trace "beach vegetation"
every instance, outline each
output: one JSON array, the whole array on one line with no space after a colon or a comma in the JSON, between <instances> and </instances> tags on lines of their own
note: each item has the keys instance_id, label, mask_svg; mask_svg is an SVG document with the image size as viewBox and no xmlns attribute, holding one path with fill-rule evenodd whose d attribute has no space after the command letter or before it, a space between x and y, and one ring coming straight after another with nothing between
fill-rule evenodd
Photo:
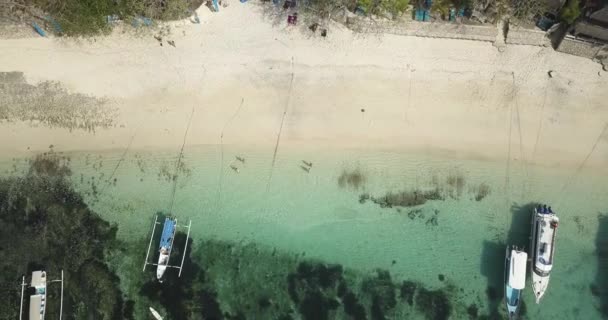
<instances>
[{"instance_id":1,"label":"beach vegetation","mask_svg":"<svg viewBox=\"0 0 608 320\"><path fill-rule=\"evenodd\" d=\"M199 6L203 2L199 0L123 0L119 1L111 0L8 0L11 8L15 8L19 15L32 18L45 25L57 35L74 36L92 36L110 33L113 24L109 20L121 20L129 24L134 23L134 19L146 18L163 21L181 19L190 15L191 10Z\"/></svg>"},{"instance_id":2,"label":"beach vegetation","mask_svg":"<svg viewBox=\"0 0 608 320\"><path fill-rule=\"evenodd\" d=\"M562 9L559 16L561 20L569 24L573 24L577 18L581 15L580 2L580 0L568 0L566 4Z\"/></svg>"},{"instance_id":3,"label":"beach vegetation","mask_svg":"<svg viewBox=\"0 0 608 320\"><path fill-rule=\"evenodd\" d=\"M359 0L357 3L358 8L362 10L368 15L377 15L382 16L389 15L394 18L400 15L406 11L409 5L409 0Z\"/></svg>"},{"instance_id":4,"label":"beach vegetation","mask_svg":"<svg viewBox=\"0 0 608 320\"><path fill-rule=\"evenodd\" d=\"M549 5L548 1L544 0L510 0L511 15L516 18L522 20L532 21L535 18L533 17L542 15L549 9Z\"/></svg>"}]
</instances>

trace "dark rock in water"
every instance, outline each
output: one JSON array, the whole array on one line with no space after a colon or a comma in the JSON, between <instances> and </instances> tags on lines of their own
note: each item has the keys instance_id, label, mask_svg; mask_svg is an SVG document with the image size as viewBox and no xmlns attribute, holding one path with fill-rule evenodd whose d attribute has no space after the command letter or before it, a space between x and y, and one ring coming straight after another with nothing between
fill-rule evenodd
<instances>
[{"instance_id":1,"label":"dark rock in water","mask_svg":"<svg viewBox=\"0 0 608 320\"><path fill-rule=\"evenodd\" d=\"M417 309L426 315L427 319L441 320L445 320L449 319L452 309L452 307L446 293L442 290L428 290L421 287L416 297L416 305Z\"/></svg>"},{"instance_id":2,"label":"dark rock in water","mask_svg":"<svg viewBox=\"0 0 608 320\"><path fill-rule=\"evenodd\" d=\"M299 262L295 273L289 274L287 278L288 286L288 292L293 302L298 306L298 310L304 319L329 319L331 311L336 309L340 306L340 302L334 297L336 291L343 296L347 292L346 284L343 278L343 269L341 265L328 265L321 263L316 263L307 261Z\"/></svg>"},{"instance_id":3,"label":"dark rock in water","mask_svg":"<svg viewBox=\"0 0 608 320\"><path fill-rule=\"evenodd\" d=\"M356 296L352 292L348 292L344 297L343 302L344 308L344 312L348 315L354 320L368 320L365 312L365 308L359 301Z\"/></svg>"},{"instance_id":4,"label":"dark rock in water","mask_svg":"<svg viewBox=\"0 0 608 320\"><path fill-rule=\"evenodd\" d=\"M297 290L297 275L295 274L289 274L287 278L288 286L288 293L291 299L295 304L299 303L299 298Z\"/></svg>"},{"instance_id":5,"label":"dark rock in water","mask_svg":"<svg viewBox=\"0 0 608 320\"><path fill-rule=\"evenodd\" d=\"M306 294L302 302L299 307L299 311L305 320L324 320L329 319L329 308L328 303L323 294L319 291L315 292L310 291L306 293Z\"/></svg>"},{"instance_id":6,"label":"dark rock in water","mask_svg":"<svg viewBox=\"0 0 608 320\"><path fill-rule=\"evenodd\" d=\"M445 279L445 275L441 274L439 274L438 277L439 281L442 281L442 283Z\"/></svg>"},{"instance_id":7,"label":"dark rock in water","mask_svg":"<svg viewBox=\"0 0 608 320\"><path fill-rule=\"evenodd\" d=\"M359 203L363 204L368 200L370 199L370 195L366 193L359 195Z\"/></svg>"},{"instance_id":8,"label":"dark rock in water","mask_svg":"<svg viewBox=\"0 0 608 320\"><path fill-rule=\"evenodd\" d=\"M323 265L319 265L317 272L319 279L320 285L324 288L334 287L337 281L341 279L343 270L341 265L331 265L327 266Z\"/></svg>"},{"instance_id":9,"label":"dark rock in water","mask_svg":"<svg viewBox=\"0 0 608 320\"><path fill-rule=\"evenodd\" d=\"M382 304L383 304L381 300L378 296L374 296L372 300L371 313L371 319L374 320L385 320L386 318L384 314L384 308Z\"/></svg>"},{"instance_id":10,"label":"dark rock in water","mask_svg":"<svg viewBox=\"0 0 608 320\"><path fill-rule=\"evenodd\" d=\"M496 289L492 286L488 286L486 290L486 292L488 299L492 301L497 301L495 300L499 299L499 294Z\"/></svg>"},{"instance_id":11,"label":"dark rock in water","mask_svg":"<svg viewBox=\"0 0 608 320\"><path fill-rule=\"evenodd\" d=\"M199 293L199 300L203 316L204 319L213 320L219 320L224 319L224 317L215 293L207 290L203 290L203 291Z\"/></svg>"},{"instance_id":12,"label":"dark rock in water","mask_svg":"<svg viewBox=\"0 0 608 320\"><path fill-rule=\"evenodd\" d=\"M306 282L310 285L318 285L325 289L330 287L334 287L338 281L342 278L342 274L343 270L341 265L326 265L321 263L315 264L308 262L302 262L298 265L297 272L297 278Z\"/></svg>"},{"instance_id":13,"label":"dark rock in water","mask_svg":"<svg viewBox=\"0 0 608 320\"><path fill-rule=\"evenodd\" d=\"M244 320L248 319L246 317L242 312L238 311L235 315L232 315L228 313L225 313L224 316L226 320Z\"/></svg>"},{"instance_id":14,"label":"dark rock in water","mask_svg":"<svg viewBox=\"0 0 608 320\"><path fill-rule=\"evenodd\" d=\"M271 306L272 304L271 300L267 297L262 297L258 299L258 305L261 309L265 309Z\"/></svg>"},{"instance_id":15,"label":"dark rock in water","mask_svg":"<svg viewBox=\"0 0 608 320\"><path fill-rule=\"evenodd\" d=\"M345 294L346 294L348 289L347 284L343 281L341 281L338 286L337 292L337 296L341 298L343 298Z\"/></svg>"},{"instance_id":16,"label":"dark rock in water","mask_svg":"<svg viewBox=\"0 0 608 320\"><path fill-rule=\"evenodd\" d=\"M132 300L127 300L125 303L125 305L123 311L123 319L125 319L129 320L134 319L133 313L134 309L135 302Z\"/></svg>"},{"instance_id":17,"label":"dark rock in water","mask_svg":"<svg viewBox=\"0 0 608 320\"><path fill-rule=\"evenodd\" d=\"M471 304L467 309L467 314L468 314L470 319L477 319L478 315L478 308L476 304Z\"/></svg>"},{"instance_id":18,"label":"dark rock in water","mask_svg":"<svg viewBox=\"0 0 608 320\"><path fill-rule=\"evenodd\" d=\"M392 260L392 265L395 265L396 264L396 260Z\"/></svg>"},{"instance_id":19,"label":"dark rock in water","mask_svg":"<svg viewBox=\"0 0 608 320\"><path fill-rule=\"evenodd\" d=\"M407 214L410 219L413 220L421 214L422 210L420 209L416 209L409 211Z\"/></svg>"},{"instance_id":20,"label":"dark rock in water","mask_svg":"<svg viewBox=\"0 0 608 320\"><path fill-rule=\"evenodd\" d=\"M410 281L403 281L403 282L400 288L400 298L404 300L411 306L413 305L413 301L417 287L417 283Z\"/></svg>"},{"instance_id":21,"label":"dark rock in water","mask_svg":"<svg viewBox=\"0 0 608 320\"><path fill-rule=\"evenodd\" d=\"M434 217L429 218L426 222L425 224L427 225L434 226L438 226L438 220L437 216L432 216Z\"/></svg>"},{"instance_id":22,"label":"dark rock in water","mask_svg":"<svg viewBox=\"0 0 608 320\"><path fill-rule=\"evenodd\" d=\"M384 314L394 308L397 303L395 291L397 287L393 283L390 274L387 270L382 270L378 269L376 272L376 277L365 279L362 284L362 292L371 296L372 302L372 319L384 319Z\"/></svg>"},{"instance_id":23,"label":"dark rock in water","mask_svg":"<svg viewBox=\"0 0 608 320\"><path fill-rule=\"evenodd\" d=\"M327 300L328 304L328 308L332 310L336 310L341 304L341 303L338 299L334 298L332 299Z\"/></svg>"}]
</instances>

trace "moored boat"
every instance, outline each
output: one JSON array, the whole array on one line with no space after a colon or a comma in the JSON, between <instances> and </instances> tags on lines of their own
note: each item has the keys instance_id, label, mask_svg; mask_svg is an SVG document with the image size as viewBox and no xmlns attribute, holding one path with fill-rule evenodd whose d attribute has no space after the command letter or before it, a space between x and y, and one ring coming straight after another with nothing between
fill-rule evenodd
<instances>
[{"instance_id":1,"label":"moored boat","mask_svg":"<svg viewBox=\"0 0 608 320\"><path fill-rule=\"evenodd\" d=\"M160 315L158 311L157 311L151 307L149 307L149 309L154 318L158 320L163 320L162 316Z\"/></svg>"},{"instance_id":2,"label":"moored boat","mask_svg":"<svg viewBox=\"0 0 608 320\"><path fill-rule=\"evenodd\" d=\"M526 273L527 257L527 253L514 247L507 247L505 265L505 291L506 303L509 319L513 320L517 318L519 313L523 289L525 288Z\"/></svg>"},{"instance_id":3,"label":"moored boat","mask_svg":"<svg viewBox=\"0 0 608 320\"><path fill-rule=\"evenodd\" d=\"M34 288L34 293L30 297L30 301L29 320L41 320L45 318L46 310L46 292L47 280L45 271L33 271L30 286Z\"/></svg>"},{"instance_id":4,"label":"moored boat","mask_svg":"<svg viewBox=\"0 0 608 320\"><path fill-rule=\"evenodd\" d=\"M165 220L161 237L159 248L159 257L157 267L157 279L162 282L162 278L168 266L170 254L173 246L173 242L176 230L176 220L168 217L166 217Z\"/></svg>"},{"instance_id":5,"label":"moored boat","mask_svg":"<svg viewBox=\"0 0 608 320\"><path fill-rule=\"evenodd\" d=\"M533 289L537 305L544 295L548 287L550 278L550 274L553 268L556 236L559 220L555 213L552 210L550 206L540 205L534 209L532 217L532 233L530 251L531 257L532 289Z\"/></svg>"}]
</instances>

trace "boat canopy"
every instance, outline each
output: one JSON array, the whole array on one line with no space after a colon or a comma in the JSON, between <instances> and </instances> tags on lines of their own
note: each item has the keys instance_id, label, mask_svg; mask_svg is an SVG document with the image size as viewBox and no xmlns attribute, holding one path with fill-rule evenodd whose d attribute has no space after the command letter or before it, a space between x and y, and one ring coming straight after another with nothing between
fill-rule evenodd
<instances>
[{"instance_id":1,"label":"boat canopy","mask_svg":"<svg viewBox=\"0 0 608 320\"><path fill-rule=\"evenodd\" d=\"M31 282L31 286L35 288L43 287L46 286L46 273L43 271L34 271L32 274Z\"/></svg>"},{"instance_id":2,"label":"boat canopy","mask_svg":"<svg viewBox=\"0 0 608 320\"><path fill-rule=\"evenodd\" d=\"M525 288L526 270L527 257L527 253L519 251L513 250L512 249L511 254L509 276L509 286L515 289L520 290Z\"/></svg>"},{"instance_id":3,"label":"boat canopy","mask_svg":"<svg viewBox=\"0 0 608 320\"><path fill-rule=\"evenodd\" d=\"M537 225L536 256L534 263L535 269L542 274L547 274L551 271L553 263L553 259L555 240L556 233L559 220L556 216L543 214L536 223Z\"/></svg>"},{"instance_id":4,"label":"boat canopy","mask_svg":"<svg viewBox=\"0 0 608 320\"><path fill-rule=\"evenodd\" d=\"M32 320L40 320L44 319L45 309L44 311L45 306L44 301L44 296L40 295L33 295L35 296L30 296L30 302L29 319Z\"/></svg>"},{"instance_id":5,"label":"boat canopy","mask_svg":"<svg viewBox=\"0 0 608 320\"><path fill-rule=\"evenodd\" d=\"M168 250L170 250L171 247L173 242L173 236L175 232L176 225L176 221L172 219L166 217L165 221L161 238L160 243L160 249L164 248Z\"/></svg>"}]
</instances>

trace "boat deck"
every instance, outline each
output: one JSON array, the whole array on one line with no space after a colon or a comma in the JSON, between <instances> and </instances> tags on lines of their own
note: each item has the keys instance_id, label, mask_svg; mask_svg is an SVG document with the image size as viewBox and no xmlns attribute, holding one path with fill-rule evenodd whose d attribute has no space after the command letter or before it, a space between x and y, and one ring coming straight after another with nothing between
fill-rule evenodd
<instances>
[{"instance_id":1,"label":"boat deck","mask_svg":"<svg viewBox=\"0 0 608 320\"><path fill-rule=\"evenodd\" d=\"M557 218L553 215L547 214L540 214L541 218L538 220L539 226L538 230L539 234L538 236L539 238L536 249L536 261L535 262L536 266L542 269L550 268L553 262L554 236L557 230L550 225Z\"/></svg>"}]
</instances>

